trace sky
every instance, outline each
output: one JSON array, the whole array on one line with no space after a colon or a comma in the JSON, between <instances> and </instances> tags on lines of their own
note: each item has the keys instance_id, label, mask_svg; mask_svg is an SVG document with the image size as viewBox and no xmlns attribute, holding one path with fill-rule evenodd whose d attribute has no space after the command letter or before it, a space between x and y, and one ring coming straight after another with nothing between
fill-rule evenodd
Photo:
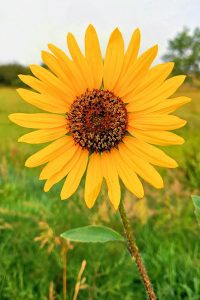
<instances>
[{"instance_id":1,"label":"sky","mask_svg":"<svg viewBox=\"0 0 200 300\"><path fill-rule=\"evenodd\" d=\"M191 30L200 25L200 0L97 0L4 0L0 0L1 5L0 16L0 63L7 63L18 62L25 65L41 62L40 51L47 50L47 43L53 43L67 51L66 46L66 33L73 32L77 38L81 49L84 49L84 34L85 30L90 23L94 25L98 33L103 54L105 53L106 45L110 34L117 26L123 34L126 46L134 29L138 27L141 29L142 39L141 50L143 51L155 44L159 45L158 61L167 50L168 40L171 39L186 26Z\"/></svg>"}]
</instances>

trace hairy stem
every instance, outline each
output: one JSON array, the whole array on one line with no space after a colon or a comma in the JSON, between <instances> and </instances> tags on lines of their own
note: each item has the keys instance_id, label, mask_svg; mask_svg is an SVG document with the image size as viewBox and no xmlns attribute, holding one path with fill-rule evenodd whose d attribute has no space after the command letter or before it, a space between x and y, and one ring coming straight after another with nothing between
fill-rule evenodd
<instances>
[{"instance_id":1,"label":"hairy stem","mask_svg":"<svg viewBox=\"0 0 200 300\"><path fill-rule=\"evenodd\" d=\"M122 200L119 206L119 211L123 225L128 244L128 249L132 257L135 261L146 290L148 296L150 300L156 300L156 297L150 280L143 262L138 248L131 227L130 223L124 208L124 207Z\"/></svg>"}]
</instances>

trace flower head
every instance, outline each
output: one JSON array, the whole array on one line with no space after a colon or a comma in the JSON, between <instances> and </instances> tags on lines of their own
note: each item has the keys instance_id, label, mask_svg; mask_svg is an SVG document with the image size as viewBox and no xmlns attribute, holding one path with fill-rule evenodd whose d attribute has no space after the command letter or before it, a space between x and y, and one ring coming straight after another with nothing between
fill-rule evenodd
<instances>
[{"instance_id":1,"label":"flower head","mask_svg":"<svg viewBox=\"0 0 200 300\"><path fill-rule=\"evenodd\" d=\"M140 42L140 31L136 28L125 51L122 33L117 28L111 34L103 61L97 34L93 26L89 24L85 36L85 54L82 53L73 35L69 33L67 37L67 43L71 58L64 52L52 44L48 45L50 52L42 51L42 58L48 69L37 65L31 65L30 68L34 76L19 75L20 79L35 91L19 88L18 93L27 102L49 113L26 114L18 113L9 115L10 120L23 127L38 129L19 138L20 142L35 144L52 142L41 150L29 157L25 164L28 167L35 167L45 164L40 175L40 179L46 180L44 190L48 191L55 184L65 178L61 193L61 199L67 199L76 191L85 172L86 172L85 189L85 200L88 207L92 207L100 191L103 178L106 180L109 198L116 210L120 201L120 186L119 179L121 179L128 190L140 198L144 196L144 192L140 177L158 189L163 187L163 180L153 165L169 168L177 168L177 162L153 145L183 144L184 140L179 136L169 131L184 126L186 122L170 113L191 100L186 97L169 98L179 87L186 77L182 75L167 79L173 68L173 62L165 63L150 67L157 54L157 45L151 48L138 57Z\"/></svg>"}]
</instances>

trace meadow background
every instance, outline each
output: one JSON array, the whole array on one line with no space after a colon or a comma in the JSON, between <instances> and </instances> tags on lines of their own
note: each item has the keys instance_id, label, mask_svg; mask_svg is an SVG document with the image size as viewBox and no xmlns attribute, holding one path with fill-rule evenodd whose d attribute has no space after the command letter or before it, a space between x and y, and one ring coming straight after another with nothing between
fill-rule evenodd
<instances>
[{"instance_id":1,"label":"meadow background","mask_svg":"<svg viewBox=\"0 0 200 300\"><path fill-rule=\"evenodd\" d=\"M92 210L88 210L84 204L83 195L84 179L79 189L71 199L66 201L60 201L59 194L62 183L58 184L47 194L43 192L43 182L38 180L40 169L29 169L24 167L24 163L27 157L42 146L18 144L16 139L28 131L9 122L7 115L13 112L31 112L38 111L21 100L16 91L16 87L22 86L17 77L19 73L30 74L26 64L13 63L2 63L0 67L0 228L0 300L63 300L63 275L66 271L67 281L67 299L112 300L144 300L146 296L135 265L133 264L129 254L122 244L65 244L59 237L60 233L70 228L93 224L100 224L111 227L123 234L123 230L118 213L114 212L109 203L105 186L103 187L96 205ZM189 75L186 82L175 96L184 95L192 98L192 102L180 109L177 114L188 121L188 125L176 132L186 139L185 145L165 148L167 153L174 157L179 164L179 168L170 170L159 169L164 179L165 188L159 191L145 184L145 196L142 200L138 200L125 190L125 205L133 227L144 260L159 300L200 300L200 262L199 225L195 217L193 204L191 198L191 194L200 194L200 137L199 133L200 125L200 32L198 28L192 32L185 28L180 28L178 33L168 43L168 47L160 60L173 60L177 63L173 74L182 73ZM67 267L62 273L65 262Z\"/></svg>"}]
</instances>

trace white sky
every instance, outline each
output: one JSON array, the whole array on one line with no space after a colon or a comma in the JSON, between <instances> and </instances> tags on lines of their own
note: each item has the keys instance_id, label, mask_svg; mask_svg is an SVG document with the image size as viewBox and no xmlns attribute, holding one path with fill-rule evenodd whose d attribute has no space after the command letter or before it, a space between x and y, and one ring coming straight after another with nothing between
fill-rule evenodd
<instances>
[{"instance_id":1,"label":"white sky","mask_svg":"<svg viewBox=\"0 0 200 300\"><path fill-rule=\"evenodd\" d=\"M98 33L103 52L104 52L110 32L117 26L123 33L126 45L133 30L138 26L142 32L142 51L156 43L159 45L159 56L163 55L166 49L168 39L173 38L177 32L182 30L184 25L192 29L200 25L200 0L97 0L0 0L0 63L15 62L19 62L25 64L36 63L40 63L40 51L47 48L47 44L51 42L64 49L66 47L65 40L66 33L70 31L75 34L82 49L83 47L84 31L90 22L95 26Z\"/></svg>"}]
</instances>

